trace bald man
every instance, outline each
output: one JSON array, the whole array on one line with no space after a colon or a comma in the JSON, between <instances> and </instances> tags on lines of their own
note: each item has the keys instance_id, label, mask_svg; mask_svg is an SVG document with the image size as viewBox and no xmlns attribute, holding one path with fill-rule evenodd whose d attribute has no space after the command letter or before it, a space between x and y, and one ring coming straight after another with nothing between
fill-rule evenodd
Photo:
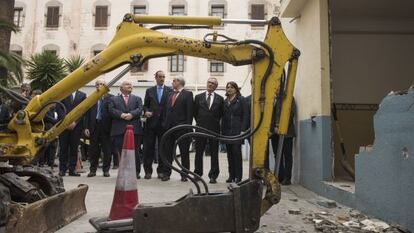
<instances>
[{"instance_id":1,"label":"bald man","mask_svg":"<svg viewBox=\"0 0 414 233\"><path fill-rule=\"evenodd\" d=\"M126 125L133 125L134 129L135 149L136 175L137 179L140 179L140 166L141 164L138 146L141 145L143 131L140 119L142 112L143 108L142 99L139 97L131 94L133 89L131 81L123 81L120 88L121 95L116 96L112 97L109 103L109 112L112 118L111 135L115 152L120 156L121 154L123 142L123 137L126 130Z\"/></svg>"}]
</instances>

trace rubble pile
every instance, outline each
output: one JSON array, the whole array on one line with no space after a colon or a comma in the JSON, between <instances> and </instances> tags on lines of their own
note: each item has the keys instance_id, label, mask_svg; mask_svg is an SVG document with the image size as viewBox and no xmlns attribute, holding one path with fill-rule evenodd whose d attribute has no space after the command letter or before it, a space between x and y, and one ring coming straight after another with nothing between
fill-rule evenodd
<instances>
[{"instance_id":1,"label":"rubble pile","mask_svg":"<svg viewBox=\"0 0 414 233\"><path fill-rule=\"evenodd\" d=\"M393 226L391 226L384 222L375 219L371 219L355 210L350 210L347 215L335 215L327 212L311 213L306 215L303 220L314 225L316 231L326 233L340 233L338 232L351 233L400 233L405 232Z\"/></svg>"}]
</instances>

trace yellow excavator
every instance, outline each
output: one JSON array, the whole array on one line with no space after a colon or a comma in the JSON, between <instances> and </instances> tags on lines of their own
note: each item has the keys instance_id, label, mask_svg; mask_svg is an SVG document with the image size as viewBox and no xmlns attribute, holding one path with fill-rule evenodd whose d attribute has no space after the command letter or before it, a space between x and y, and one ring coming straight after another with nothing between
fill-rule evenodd
<instances>
[{"instance_id":1,"label":"yellow excavator","mask_svg":"<svg viewBox=\"0 0 414 233\"><path fill-rule=\"evenodd\" d=\"M184 128L197 129L179 138L196 137L216 138L225 143L250 137L251 146L249 178L237 184L230 185L227 192L211 194L205 181L196 174L187 170L176 160L178 167L169 164L172 169L189 178L195 184L196 192L191 192L176 201L156 204L141 204L135 207L132 219L109 221L105 218L94 218L89 221L100 232L132 231L137 232L201 232L254 232L259 226L261 216L273 205L278 203L281 197L279 185L276 176L264 167L275 97L280 99L278 132L281 136L278 153L280 159L281 145L287 130L298 62L299 52L287 39L282 29L280 20L276 17L266 20L234 20L215 17L163 16L151 16L126 14L121 22L117 27L115 36L106 49L42 94L34 97L29 102L12 91L2 88L10 97L27 105L24 109L17 111L7 126L7 130L0 133L0 215L0 231L11 232L51 232L86 213L85 200L87 185L81 185L77 188L69 191L64 190L62 178L48 170L30 166L31 162L41 150L73 122L79 118L104 95L109 91L109 87L113 85L133 67L142 66L148 59L179 54L226 62L235 66L252 65L252 71L251 129L237 136L223 136L199 127L190 125L176 126L165 133L163 140L176 130ZM114 79L91 94L80 104L49 130L44 130L43 120L50 107L99 76L123 65L128 65ZM252 24L267 25L267 33L264 41L250 39L244 40L237 40L215 32L207 33L203 39L195 39L162 33L164 29L188 30L201 28L210 29L225 24ZM163 155L165 150L161 148L161 159L166 160ZM156 25L148 29L142 25ZM280 161L276 161L277 168Z\"/></svg>"}]
</instances>

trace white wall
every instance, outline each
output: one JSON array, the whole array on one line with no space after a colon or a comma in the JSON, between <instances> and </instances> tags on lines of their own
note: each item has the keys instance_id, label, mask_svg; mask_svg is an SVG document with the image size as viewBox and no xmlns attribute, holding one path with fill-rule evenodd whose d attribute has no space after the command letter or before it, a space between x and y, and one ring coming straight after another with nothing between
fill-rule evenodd
<instances>
[{"instance_id":1,"label":"white wall","mask_svg":"<svg viewBox=\"0 0 414 233\"><path fill-rule=\"evenodd\" d=\"M333 101L340 103L380 103L384 96L392 90L404 90L414 83L414 67L411 57L414 52L414 34L412 30L414 24L414 20L356 19L341 19L333 18L332 57Z\"/></svg>"}]
</instances>

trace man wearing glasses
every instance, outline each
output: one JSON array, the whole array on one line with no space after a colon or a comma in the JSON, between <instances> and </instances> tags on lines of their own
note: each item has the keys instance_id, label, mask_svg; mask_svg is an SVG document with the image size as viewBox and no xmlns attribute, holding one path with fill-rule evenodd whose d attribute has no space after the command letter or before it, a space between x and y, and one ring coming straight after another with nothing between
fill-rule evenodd
<instances>
[{"instance_id":1,"label":"man wearing glasses","mask_svg":"<svg viewBox=\"0 0 414 233\"><path fill-rule=\"evenodd\" d=\"M171 88L164 85L165 75L163 71L160 70L155 73L155 79L156 85L147 89L145 94L144 103L144 116L146 119L144 129L144 148L143 146L144 161L145 179L150 179L153 171L152 166L153 162L158 158L158 166L157 168L158 178L162 179L164 174L161 171L163 163L159 156L159 150L161 138L164 132L162 125L163 120L163 116L165 115L166 106L169 94L173 91ZM158 147L156 150L156 141L158 141Z\"/></svg>"}]
</instances>

